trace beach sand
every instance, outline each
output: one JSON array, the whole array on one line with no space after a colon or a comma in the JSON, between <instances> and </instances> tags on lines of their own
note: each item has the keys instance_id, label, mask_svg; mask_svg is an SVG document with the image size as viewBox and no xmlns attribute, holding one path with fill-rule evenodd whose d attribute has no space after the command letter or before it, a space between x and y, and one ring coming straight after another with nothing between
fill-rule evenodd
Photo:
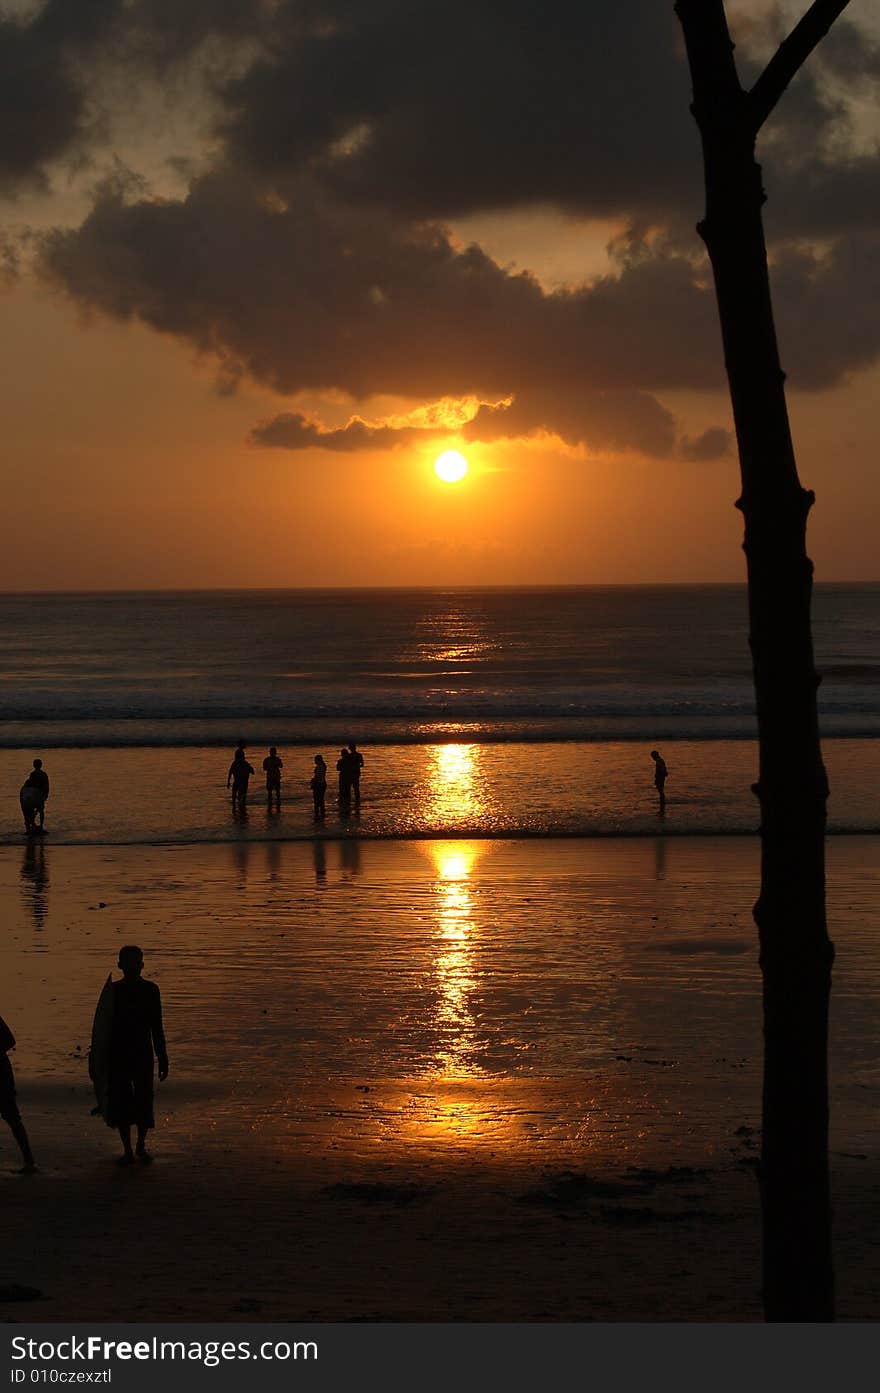
<instances>
[{"instance_id":1,"label":"beach sand","mask_svg":"<svg viewBox=\"0 0 880 1393\"><path fill-rule=\"evenodd\" d=\"M56 847L49 845L0 849L0 1009L20 1041L12 1059L40 1173L23 1178L8 1128L0 1129L0 1180L5 1226L0 1281L38 1288L41 1300L0 1306L3 1318L29 1320L759 1320L759 1212L755 1170L760 1112L760 982L751 912L759 851L753 838L498 842L322 842L149 847ZM875 1027L880 968L880 838L847 836L829 845L831 932L837 943L832 1029L832 1136L839 1305L843 1319L877 1319L880 1284L880 1046ZM98 991L124 942L141 943L165 1004L172 1075L158 1091L153 1166L119 1170L117 1138L94 1117L85 1059Z\"/></svg>"}]
</instances>

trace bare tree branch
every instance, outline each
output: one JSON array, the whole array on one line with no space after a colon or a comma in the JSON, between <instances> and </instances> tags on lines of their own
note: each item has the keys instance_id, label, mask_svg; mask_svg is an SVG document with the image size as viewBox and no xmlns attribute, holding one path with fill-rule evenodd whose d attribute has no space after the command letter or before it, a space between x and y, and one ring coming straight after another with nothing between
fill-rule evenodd
<instances>
[{"instance_id":1,"label":"bare tree branch","mask_svg":"<svg viewBox=\"0 0 880 1393\"><path fill-rule=\"evenodd\" d=\"M784 39L749 93L749 102L756 134L764 123L794 76L848 4L849 0L816 0L788 36Z\"/></svg>"}]
</instances>

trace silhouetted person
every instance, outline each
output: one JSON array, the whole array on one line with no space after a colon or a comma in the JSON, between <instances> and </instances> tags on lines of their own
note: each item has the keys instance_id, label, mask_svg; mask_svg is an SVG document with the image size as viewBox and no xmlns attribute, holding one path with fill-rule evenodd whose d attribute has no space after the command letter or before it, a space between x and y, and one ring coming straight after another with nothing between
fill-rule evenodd
<instances>
[{"instance_id":1,"label":"silhouetted person","mask_svg":"<svg viewBox=\"0 0 880 1393\"><path fill-rule=\"evenodd\" d=\"M355 807L360 808L360 778L364 763L363 755L357 749L356 742L350 741L348 746L349 756L349 773L351 789L354 795Z\"/></svg>"},{"instance_id":2,"label":"silhouetted person","mask_svg":"<svg viewBox=\"0 0 880 1393\"><path fill-rule=\"evenodd\" d=\"M113 1018L110 1053L107 1124L118 1129L124 1148L119 1164L132 1165L136 1156L147 1163L151 1158L146 1149L146 1134L156 1126L153 1113L154 1061L158 1061L159 1082L167 1079L169 1068L162 1018L160 992L156 983L142 979L144 961L141 947L127 944L119 950L118 965L124 974L122 979L113 983ZM132 1152L131 1131L133 1124L137 1130L136 1150Z\"/></svg>"},{"instance_id":3,"label":"silhouetted person","mask_svg":"<svg viewBox=\"0 0 880 1393\"><path fill-rule=\"evenodd\" d=\"M327 780L327 768L325 759L320 754L314 757L314 769L310 784L313 796L315 820L325 817L325 800Z\"/></svg>"},{"instance_id":4,"label":"silhouetted person","mask_svg":"<svg viewBox=\"0 0 880 1393\"><path fill-rule=\"evenodd\" d=\"M240 745L236 750L227 774L227 790L232 785L232 806L245 809L247 802L249 778L255 773L252 765L246 759L244 747Z\"/></svg>"},{"instance_id":5,"label":"silhouetted person","mask_svg":"<svg viewBox=\"0 0 880 1393\"><path fill-rule=\"evenodd\" d=\"M21 1118L17 1103L14 1074L7 1052L15 1048L15 1038L4 1020L0 1016L0 1116L9 1126L21 1152L22 1160L22 1171L26 1173L33 1172L36 1168L27 1133Z\"/></svg>"},{"instance_id":6,"label":"silhouetted person","mask_svg":"<svg viewBox=\"0 0 880 1393\"><path fill-rule=\"evenodd\" d=\"M346 806L350 804L352 783L351 776L351 757L348 748L342 748L336 765L339 783L339 800L341 805Z\"/></svg>"},{"instance_id":7,"label":"silhouetted person","mask_svg":"<svg viewBox=\"0 0 880 1393\"><path fill-rule=\"evenodd\" d=\"M38 790L42 797L42 801L38 808L37 815L38 830L43 831L45 802L48 798L50 786L48 776L43 768L42 759L34 758L32 772L28 775L27 783Z\"/></svg>"},{"instance_id":8,"label":"silhouetted person","mask_svg":"<svg viewBox=\"0 0 880 1393\"><path fill-rule=\"evenodd\" d=\"M281 771L283 767L283 761L278 757L276 747L271 746L267 756L263 761L263 769L266 775L267 805L271 809L274 797L278 811L280 811L281 795Z\"/></svg>"},{"instance_id":9,"label":"silhouetted person","mask_svg":"<svg viewBox=\"0 0 880 1393\"><path fill-rule=\"evenodd\" d=\"M49 781L40 759L34 759L32 768L20 790L20 804L25 824L26 833L30 835L43 832L44 808L49 789Z\"/></svg>"},{"instance_id":10,"label":"silhouetted person","mask_svg":"<svg viewBox=\"0 0 880 1393\"><path fill-rule=\"evenodd\" d=\"M666 763L657 750L651 750L651 757L655 764L654 783L659 795L659 812L662 816L666 808L665 787L668 772Z\"/></svg>"}]
</instances>

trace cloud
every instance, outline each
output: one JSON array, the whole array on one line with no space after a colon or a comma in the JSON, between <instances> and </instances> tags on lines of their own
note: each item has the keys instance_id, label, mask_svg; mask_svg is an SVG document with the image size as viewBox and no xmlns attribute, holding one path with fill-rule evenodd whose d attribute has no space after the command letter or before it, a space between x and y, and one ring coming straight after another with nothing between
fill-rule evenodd
<instances>
[{"instance_id":1,"label":"cloud","mask_svg":"<svg viewBox=\"0 0 880 1393\"><path fill-rule=\"evenodd\" d=\"M718 427L710 427L695 438L684 436L680 442L679 449L683 458L697 462L712 461L730 454L734 443L732 434L728 430Z\"/></svg>"},{"instance_id":2,"label":"cloud","mask_svg":"<svg viewBox=\"0 0 880 1393\"><path fill-rule=\"evenodd\" d=\"M85 86L65 55L65 42L71 39L61 25L63 12L58 4L50 5L29 23L0 17L0 193L11 194L29 187L47 186L46 164L66 151L83 135L86 123ZM68 11L80 11L81 21L92 13L95 7L88 3L67 6Z\"/></svg>"},{"instance_id":3,"label":"cloud","mask_svg":"<svg viewBox=\"0 0 880 1393\"><path fill-rule=\"evenodd\" d=\"M263 50L243 74L223 87L219 129L231 158L264 177L284 179L306 171L324 187L351 202L379 206L399 217L448 219L480 211L541 203L583 216L623 219L639 227L670 226L689 237L702 204L699 140L689 109L690 83L673 6L653 0L563 0L545 7L528 0L423 0L404 6L393 0L327 0L308 6L281 4ZM797 77L761 139L767 182L794 221L799 217L801 184L791 176L807 167L819 184L834 178L839 198L822 206L822 224L842 229L865 184L863 162L851 158L849 97L878 69L877 45L859 27L840 23ZM752 81L780 36L775 5L757 23L735 27L743 81ZM880 161L875 150L867 159L877 184Z\"/></svg>"},{"instance_id":4,"label":"cloud","mask_svg":"<svg viewBox=\"0 0 880 1393\"><path fill-rule=\"evenodd\" d=\"M542 7L529 0L425 0L405 6L390 0L366 4L329 0L310 7L313 24L302 23L300 7L287 5L269 50L223 92L227 110L220 127L232 154L250 169L282 177L307 168L332 190L351 200L373 202L406 217L449 217L470 211L544 200L599 215L651 215L698 187L697 138L688 111L688 87L673 8L653 1L569 0Z\"/></svg>"},{"instance_id":5,"label":"cloud","mask_svg":"<svg viewBox=\"0 0 880 1393\"><path fill-rule=\"evenodd\" d=\"M208 62L208 46L217 39L226 42L227 50L246 39L256 41L274 7L271 0L136 0L49 0L18 15L0 7L0 196L14 196L25 190L49 190L52 165L82 156L105 138L106 119L113 116L104 103L125 104L143 74L167 76L168 65L188 59L200 49ZM121 89L104 91L105 80L111 71L129 74Z\"/></svg>"},{"instance_id":6,"label":"cloud","mask_svg":"<svg viewBox=\"0 0 880 1393\"><path fill-rule=\"evenodd\" d=\"M53 163L103 137L106 107L124 107L143 74L165 80L169 65L187 61L210 80L216 133L242 172L285 183L305 175L339 198L411 219L447 219L477 211L540 203L583 216L622 219L640 228L666 226L689 238L702 201L698 135L689 111L689 80L673 5L654 0L560 0L546 7L527 0L247 0L48 0L29 21L0 19L0 189L44 182ZM800 192L828 185L832 198L810 197L803 211L840 230L867 193L876 212L878 152L850 148L850 100L880 71L880 46L860 26L840 19L788 91L762 140L773 210L786 210L781 235L802 216ZM768 3L765 15L735 24L739 66L749 81L779 37L778 7ZM807 190L798 175L810 170Z\"/></svg>"},{"instance_id":7,"label":"cloud","mask_svg":"<svg viewBox=\"0 0 880 1393\"><path fill-rule=\"evenodd\" d=\"M500 266L478 246L459 246L441 225L407 223L329 199L305 179L287 187L285 199L226 169L194 180L184 200L132 197L125 178L105 183L81 228L55 231L42 238L39 265L43 274L83 306L122 320L133 318L217 357L227 379L244 374L282 393L336 389L360 400L383 393L423 400L473 394L485 401L515 395L519 413L528 401L553 402L557 417L565 399L582 399L595 413L608 415L616 392L652 394L675 388L718 388L723 379L714 295L703 265L662 244L628 243L617 249L615 272L581 286L547 292L531 275ZM774 279L784 358L795 380L813 388L830 385L878 356L880 331L867 290L877 284L876 238L868 234L838 242L822 255L795 248L777 259ZM641 407L631 427L643 439L647 414Z\"/></svg>"},{"instance_id":8,"label":"cloud","mask_svg":"<svg viewBox=\"0 0 880 1393\"><path fill-rule=\"evenodd\" d=\"M335 389L360 399L388 393L417 400L473 395L484 401L516 397L504 430L544 428L577 439L666 454L671 447L671 417L650 395L663 386L717 385L720 379L714 304L689 263L681 258L623 258L619 274L576 289L546 292L532 276L502 268L477 246L459 247L441 226L403 224L375 213L355 212L300 182L283 203L229 172L196 179L184 201L132 198L124 178L106 183L82 228L56 231L41 239L41 272L81 305L122 320L134 318L218 358L225 379L244 373L284 394ZM498 432L498 423L482 416L468 428Z\"/></svg>"},{"instance_id":9,"label":"cloud","mask_svg":"<svg viewBox=\"0 0 880 1393\"><path fill-rule=\"evenodd\" d=\"M597 451L634 450L657 457L679 456L693 461L710 461L729 455L734 441L729 430L712 426L696 437L677 437L675 418L650 395L628 391L582 394L577 397L551 390L530 392L498 402L472 403L472 414L452 428L438 416L429 424L413 424L411 419L388 419L372 423L354 415L343 427L329 428L319 420L300 412L282 412L257 424L250 433L250 443L260 447L297 451L314 448L349 454L398 448L416 443L438 443L449 437L450 431L466 442L483 443L550 435L570 447L586 446ZM430 408L412 415L431 417Z\"/></svg>"},{"instance_id":10,"label":"cloud","mask_svg":"<svg viewBox=\"0 0 880 1393\"><path fill-rule=\"evenodd\" d=\"M319 422L300 413L283 412L255 426L248 437L253 445L294 450L317 448L344 453L393 448L419 438L432 438L438 434L436 428L406 427L387 425L372 425L355 416L344 427L329 430Z\"/></svg>"}]
</instances>

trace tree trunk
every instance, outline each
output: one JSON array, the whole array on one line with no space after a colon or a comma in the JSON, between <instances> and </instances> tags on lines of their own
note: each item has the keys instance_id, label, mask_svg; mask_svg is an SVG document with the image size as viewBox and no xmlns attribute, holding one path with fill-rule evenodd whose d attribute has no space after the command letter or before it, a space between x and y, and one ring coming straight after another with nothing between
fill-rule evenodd
<instances>
[{"instance_id":1,"label":"tree trunk","mask_svg":"<svg viewBox=\"0 0 880 1393\"><path fill-rule=\"evenodd\" d=\"M706 190L706 218L698 227L712 263L740 458L748 581L750 633L759 737L759 782L754 786L761 808L761 890L753 912L759 930L764 1020L763 1134L760 1177L763 1213L763 1290L765 1317L772 1321L826 1321L834 1319L828 1160L827 1029L833 947L826 929L824 859L827 782L820 748L810 616L812 566L806 554L806 520L814 496L801 488L796 469L774 326L761 210L764 198L755 152L756 127L748 96L738 82L722 0L680 0L676 7L684 30L694 87L693 111L702 136Z\"/></svg>"}]
</instances>

